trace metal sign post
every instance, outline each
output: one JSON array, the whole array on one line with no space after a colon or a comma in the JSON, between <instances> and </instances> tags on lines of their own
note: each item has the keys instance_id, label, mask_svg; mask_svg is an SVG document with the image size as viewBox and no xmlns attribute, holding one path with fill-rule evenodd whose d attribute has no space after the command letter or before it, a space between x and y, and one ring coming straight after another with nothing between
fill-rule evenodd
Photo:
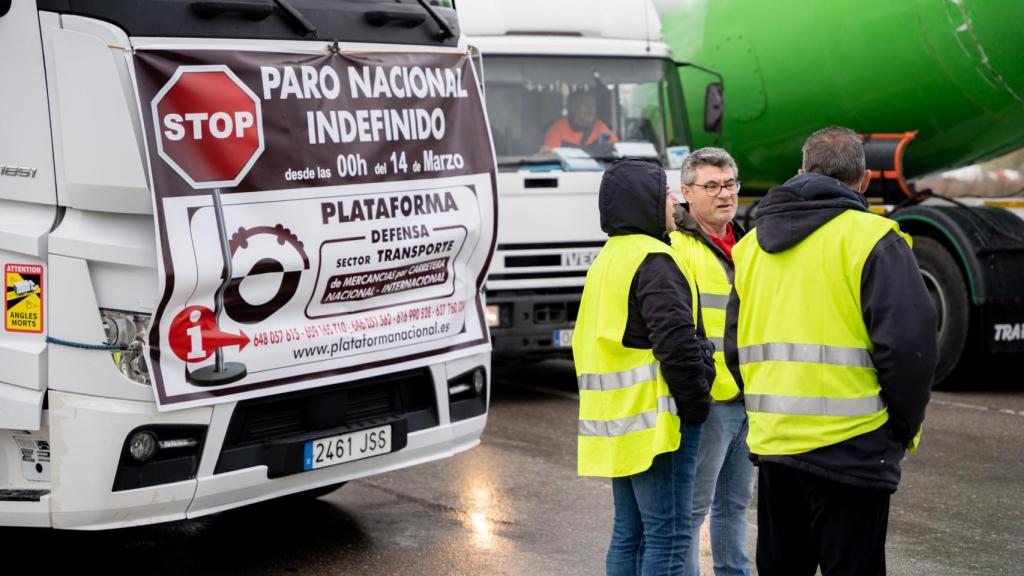
<instances>
[{"instance_id":1,"label":"metal sign post","mask_svg":"<svg viewBox=\"0 0 1024 576\"><path fill-rule=\"evenodd\" d=\"M192 384L198 386L219 386L240 380L246 376L247 370L245 364L237 362L224 362L223 347L218 346L215 350L215 363L211 366L205 366L194 371L190 374L189 379ZM227 237L220 192L220 188L214 188L212 193L213 203L225 272L225 277L215 293L215 304L214 315L218 326L223 307L224 293L233 276L232 265L232 258Z\"/></svg>"}]
</instances>

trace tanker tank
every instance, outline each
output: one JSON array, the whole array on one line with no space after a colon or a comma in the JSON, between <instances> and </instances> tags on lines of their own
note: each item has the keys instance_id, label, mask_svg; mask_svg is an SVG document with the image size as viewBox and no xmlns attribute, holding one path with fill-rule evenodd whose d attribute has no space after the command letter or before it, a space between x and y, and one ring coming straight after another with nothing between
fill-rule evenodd
<instances>
[{"instance_id":1,"label":"tanker tank","mask_svg":"<svg viewBox=\"0 0 1024 576\"><path fill-rule=\"evenodd\" d=\"M734 154L744 174L745 190L764 189L789 178L800 164L800 145L809 133L828 124L840 124L864 133L895 133L919 131L903 157L904 173L909 177L977 162L1024 146L1024 45L1019 28L1024 19L1024 2L1013 0L868 0L855 2L727 0L659 0L664 36L678 60L696 62L724 75L725 115L720 144ZM691 68L683 76L696 146L711 144L715 135L701 130L705 84L715 79Z\"/></svg>"}]
</instances>

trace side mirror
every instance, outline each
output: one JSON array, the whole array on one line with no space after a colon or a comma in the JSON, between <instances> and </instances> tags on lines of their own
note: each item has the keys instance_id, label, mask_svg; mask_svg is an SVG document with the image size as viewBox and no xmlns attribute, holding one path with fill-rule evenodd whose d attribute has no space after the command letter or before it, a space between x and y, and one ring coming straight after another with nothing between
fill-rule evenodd
<instances>
[{"instance_id":1,"label":"side mirror","mask_svg":"<svg viewBox=\"0 0 1024 576\"><path fill-rule=\"evenodd\" d=\"M675 62L677 68L691 67L716 77L719 81L707 84L705 93L704 124L704 131L716 133L715 141L711 144L716 146L722 135L724 114L724 79L721 74L709 68L687 62Z\"/></svg>"},{"instance_id":2,"label":"side mirror","mask_svg":"<svg viewBox=\"0 0 1024 576\"><path fill-rule=\"evenodd\" d=\"M12 0L0 0L0 18L7 14L10 9L12 5Z\"/></svg>"},{"instance_id":3,"label":"side mirror","mask_svg":"<svg viewBox=\"0 0 1024 576\"><path fill-rule=\"evenodd\" d=\"M723 85L719 82L714 83L710 83L706 86L704 108L704 130L708 132L720 133L722 129L722 125L724 112L724 102Z\"/></svg>"}]
</instances>

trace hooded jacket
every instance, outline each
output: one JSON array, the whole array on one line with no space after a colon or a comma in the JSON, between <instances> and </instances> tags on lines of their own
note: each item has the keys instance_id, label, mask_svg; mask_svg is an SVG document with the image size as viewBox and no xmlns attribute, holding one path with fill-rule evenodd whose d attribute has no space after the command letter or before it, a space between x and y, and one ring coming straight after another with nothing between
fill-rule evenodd
<instances>
[{"instance_id":1,"label":"hooded jacket","mask_svg":"<svg viewBox=\"0 0 1024 576\"><path fill-rule=\"evenodd\" d=\"M872 358L890 419L880 428L842 442L800 454L788 456L751 455L753 462L768 461L791 466L837 481L858 486L895 491L901 476L900 462L908 445L923 422L938 356L936 312L922 280L913 252L897 233L890 231L872 249L863 267L861 279L861 312L873 346ZM769 192L759 206L757 224L753 231L762 249L769 253L780 253L800 243L812 233L846 210L867 210L868 204L864 197L833 178L813 173L798 175ZM726 362L742 391L736 340L739 299L734 289L728 306L725 345Z\"/></svg>"},{"instance_id":2,"label":"hooded jacket","mask_svg":"<svg viewBox=\"0 0 1024 576\"><path fill-rule=\"evenodd\" d=\"M622 340L624 347L652 350L660 364L663 377L678 406L680 418L687 424L700 424L706 419L710 406L710 383L714 378L713 366L709 375L701 344L704 334L699 322L694 324L693 302L686 278L671 256L664 254L649 254L637 269L630 286L627 321ZM668 243L665 211L667 184L664 170L656 165L640 160L622 160L611 165L605 172L599 193L599 203L601 227L609 236L643 234Z\"/></svg>"}]
</instances>

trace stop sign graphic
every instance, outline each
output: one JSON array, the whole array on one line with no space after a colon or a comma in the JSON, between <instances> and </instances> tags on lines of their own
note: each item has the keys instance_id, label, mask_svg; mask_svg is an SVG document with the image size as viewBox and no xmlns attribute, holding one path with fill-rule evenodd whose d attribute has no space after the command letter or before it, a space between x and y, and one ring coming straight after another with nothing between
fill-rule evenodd
<instances>
[{"instance_id":1,"label":"stop sign graphic","mask_svg":"<svg viewBox=\"0 0 1024 576\"><path fill-rule=\"evenodd\" d=\"M181 66L151 101L158 154L194 189L233 187L243 179L264 149L260 99L225 65L204 65L200 66Z\"/></svg>"}]
</instances>

